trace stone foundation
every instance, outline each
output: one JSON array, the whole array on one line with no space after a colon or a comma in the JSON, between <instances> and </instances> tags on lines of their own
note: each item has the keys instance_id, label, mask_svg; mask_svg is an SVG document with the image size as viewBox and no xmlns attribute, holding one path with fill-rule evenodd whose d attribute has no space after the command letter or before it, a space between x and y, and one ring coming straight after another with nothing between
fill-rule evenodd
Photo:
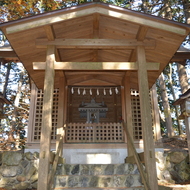
<instances>
[{"instance_id":1,"label":"stone foundation","mask_svg":"<svg viewBox=\"0 0 190 190\"><path fill-rule=\"evenodd\" d=\"M116 181L114 176L122 175L120 181L123 186L127 182L129 178L134 178L134 185L140 185L140 178L135 175L139 173L138 172L136 165L126 164L112 164L108 165L96 164L91 164L87 165L83 164L63 164L65 160L61 159L59 163L57 168L55 184L56 187L68 187L70 182L72 186L75 181L77 182L76 186L90 186L94 179L94 175L96 179L94 183L97 182L96 187L106 186L109 184L114 187L116 187ZM0 188L21 190L28 189L37 188L38 174L39 156L38 152L31 153L31 152L22 153L24 152L10 152L0 152ZM188 153L186 152L169 152L171 153L156 152L156 163L157 167L158 179L163 182L176 183L180 183L185 182L190 180L190 169ZM82 179L83 183L78 180ZM52 153L52 161L54 155ZM72 183L72 178L74 182Z\"/></svg>"}]
</instances>

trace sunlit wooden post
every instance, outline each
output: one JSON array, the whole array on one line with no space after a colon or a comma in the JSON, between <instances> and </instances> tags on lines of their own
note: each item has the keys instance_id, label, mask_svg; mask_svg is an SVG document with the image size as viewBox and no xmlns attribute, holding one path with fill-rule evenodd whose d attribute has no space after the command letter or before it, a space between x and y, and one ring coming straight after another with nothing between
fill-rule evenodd
<instances>
[{"instance_id":1,"label":"sunlit wooden post","mask_svg":"<svg viewBox=\"0 0 190 190\"><path fill-rule=\"evenodd\" d=\"M154 147L154 143L152 125L151 111L149 93L148 78L146 65L146 61L145 50L143 46L137 46L137 53L138 73L138 81L140 97L141 116L141 120L143 131L143 140L144 146L145 164L148 180L149 185L152 190L158 190L157 174L156 169L155 151Z\"/></svg>"},{"instance_id":2,"label":"sunlit wooden post","mask_svg":"<svg viewBox=\"0 0 190 190\"><path fill-rule=\"evenodd\" d=\"M31 143L33 140L33 131L34 119L32 118L35 118L35 110L37 95L37 90L38 90L36 86L32 80L31 83L31 94L30 103L29 114L30 112L29 116L28 131L27 139L27 143Z\"/></svg>"},{"instance_id":3,"label":"sunlit wooden post","mask_svg":"<svg viewBox=\"0 0 190 190\"><path fill-rule=\"evenodd\" d=\"M131 98L130 83L130 77L125 75L124 84L125 99L125 103L126 117L126 121L127 125L126 125L128 128L128 130L130 133L131 138L133 138L133 133L132 118L131 102ZM133 155L132 152L131 147L131 143L130 145L129 140L127 143L128 157Z\"/></svg>"},{"instance_id":4,"label":"sunlit wooden post","mask_svg":"<svg viewBox=\"0 0 190 190\"><path fill-rule=\"evenodd\" d=\"M53 101L54 81L54 72L55 52L55 46L47 46L46 65L45 74L44 87L43 108L41 136L40 143L40 152L39 169L38 186L38 190L48 190L49 186L47 181L48 181L49 168L50 162L49 163L50 155L51 134L52 128L52 113Z\"/></svg>"},{"instance_id":5,"label":"sunlit wooden post","mask_svg":"<svg viewBox=\"0 0 190 190\"><path fill-rule=\"evenodd\" d=\"M161 138L160 123L160 118L159 113L158 102L156 88L156 84L154 84L151 91L152 98L153 112L154 120L153 125L155 126L153 126L155 134L154 137L155 135L155 141L161 143L161 139L162 137Z\"/></svg>"},{"instance_id":6,"label":"sunlit wooden post","mask_svg":"<svg viewBox=\"0 0 190 190\"><path fill-rule=\"evenodd\" d=\"M64 128L63 128L65 123L64 122L65 119L64 116L65 109L64 111L65 105L64 106L65 102L65 90L66 86L65 88L66 82L65 77L60 77L59 82L59 95L58 112L58 119L57 134L56 145L56 149L57 151L58 144L60 137L64 135L65 131L64 133ZM62 156L63 150L63 144L61 144L61 147L60 156Z\"/></svg>"}]
</instances>

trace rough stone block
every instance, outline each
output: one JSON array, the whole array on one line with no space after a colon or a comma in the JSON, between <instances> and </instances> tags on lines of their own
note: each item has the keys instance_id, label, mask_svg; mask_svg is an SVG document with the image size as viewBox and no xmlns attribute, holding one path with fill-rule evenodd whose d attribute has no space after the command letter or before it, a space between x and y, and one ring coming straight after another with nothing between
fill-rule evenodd
<instances>
[{"instance_id":1,"label":"rough stone block","mask_svg":"<svg viewBox=\"0 0 190 190\"><path fill-rule=\"evenodd\" d=\"M1 173L3 177L15 177L16 175L20 175L22 172L22 168L19 166L2 166L0 169L0 173Z\"/></svg>"},{"instance_id":2,"label":"rough stone block","mask_svg":"<svg viewBox=\"0 0 190 190\"><path fill-rule=\"evenodd\" d=\"M79 177L77 176L69 176L68 179L68 187L79 187Z\"/></svg>"},{"instance_id":3,"label":"rough stone block","mask_svg":"<svg viewBox=\"0 0 190 190\"><path fill-rule=\"evenodd\" d=\"M29 161L34 160L34 157L32 153L31 152L27 152L24 154L25 156Z\"/></svg>"},{"instance_id":4,"label":"rough stone block","mask_svg":"<svg viewBox=\"0 0 190 190\"><path fill-rule=\"evenodd\" d=\"M99 180L97 176L92 176L90 180L89 185L91 187L98 187L98 180Z\"/></svg>"},{"instance_id":5,"label":"rough stone block","mask_svg":"<svg viewBox=\"0 0 190 190\"><path fill-rule=\"evenodd\" d=\"M24 175L19 175L16 177L17 181L22 182L26 181L26 176Z\"/></svg>"},{"instance_id":6,"label":"rough stone block","mask_svg":"<svg viewBox=\"0 0 190 190\"><path fill-rule=\"evenodd\" d=\"M187 153L183 152L170 152L172 153L168 154L168 160L173 163L179 163L183 161L187 156Z\"/></svg>"},{"instance_id":7,"label":"rough stone block","mask_svg":"<svg viewBox=\"0 0 190 190\"><path fill-rule=\"evenodd\" d=\"M27 168L26 167L29 163L29 161L27 160L21 160L20 164L23 168Z\"/></svg>"},{"instance_id":8,"label":"rough stone block","mask_svg":"<svg viewBox=\"0 0 190 190\"><path fill-rule=\"evenodd\" d=\"M15 152L9 151L7 152L3 152L2 159L2 164L4 165L11 166L15 166L19 165L20 162L23 158L23 154L19 152Z\"/></svg>"},{"instance_id":9,"label":"rough stone block","mask_svg":"<svg viewBox=\"0 0 190 190\"><path fill-rule=\"evenodd\" d=\"M83 175L90 175L90 165L83 165L82 163L81 168L80 174Z\"/></svg>"},{"instance_id":10,"label":"rough stone block","mask_svg":"<svg viewBox=\"0 0 190 190\"><path fill-rule=\"evenodd\" d=\"M30 181L32 183L36 182L38 179L38 173L36 172L35 174L31 176Z\"/></svg>"},{"instance_id":11,"label":"rough stone block","mask_svg":"<svg viewBox=\"0 0 190 190\"><path fill-rule=\"evenodd\" d=\"M30 185L30 183L28 182L22 182L13 186L15 187L13 188L21 190L26 190Z\"/></svg>"},{"instance_id":12,"label":"rough stone block","mask_svg":"<svg viewBox=\"0 0 190 190\"><path fill-rule=\"evenodd\" d=\"M90 177L88 176L79 176L79 186L82 187L88 187L89 181L90 181Z\"/></svg>"},{"instance_id":13,"label":"rough stone block","mask_svg":"<svg viewBox=\"0 0 190 190\"><path fill-rule=\"evenodd\" d=\"M75 165L74 165L71 171L71 174L74 175L78 175L79 174L79 170L80 170L79 164Z\"/></svg>"},{"instance_id":14,"label":"rough stone block","mask_svg":"<svg viewBox=\"0 0 190 190\"><path fill-rule=\"evenodd\" d=\"M104 173L106 175L113 175L114 173L114 165L112 164L110 164L106 166Z\"/></svg>"}]
</instances>

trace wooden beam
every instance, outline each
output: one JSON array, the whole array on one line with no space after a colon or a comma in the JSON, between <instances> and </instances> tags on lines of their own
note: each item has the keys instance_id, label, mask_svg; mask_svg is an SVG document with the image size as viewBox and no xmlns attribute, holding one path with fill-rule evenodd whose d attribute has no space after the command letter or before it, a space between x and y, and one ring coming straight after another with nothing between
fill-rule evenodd
<instances>
[{"instance_id":1,"label":"wooden beam","mask_svg":"<svg viewBox=\"0 0 190 190\"><path fill-rule=\"evenodd\" d=\"M50 147L51 141L52 121L53 100L54 82L54 71L55 51L55 47L53 46L48 46L47 50L46 63L46 67L44 85L43 109L42 112L42 127L41 131L40 148L40 153L39 166L38 189L43 190L48 190L49 186L48 181L49 168L50 162Z\"/></svg>"},{"instance_id":2,"label":"wooden beam","mask_svg":"<svg viewBox=\"0 0 190 190\"><path fill-rule=\"evenodd\" d=\"M62 13L58 15L59 14L51 14L51 16L34 19L28 20L28 22L21 23L17 23L17 25L9 26L6 29L7 34L9 34L17 32L42 26L55 23L80 17L85 16L91 15L95 13L97 13L116 18L142 25L148 26L149 27L158 29L181 35L187 35L187 33L186 29L176 25L172 24L169 25L167 21L165 21L155 22L156 19L151 18L151 19L146 16L139 15L137 16L126 10L121 8L115 8L105 7L97 5L88 8L78 9L77 8L69 11L62 11Z\"/></svg>"},{"instance_id":3,"label":"wooden beam","mask_svg":"<svg viewBox=\"0 0 190 190\"><path fill-rule=\"evenodd\" d=\"M143 132L144 154L145 152L145 165L148 178L148 182L150 185L150 189L158 190L157 174L156 169L155 151L154 147L154 143L152 125L151 110L149 93L148 78L146 66L146 63L145 50L143 46L139 46L138 48L137 46L137 52L138 72L138 79L140 98L141 118L141 120Z\"/></svg>"},{"instance_id":4,"label":"wooden beam","mask_svg":"<svg viewBox=\"0 0 190 190\"><path fill-rule=\"evenodd\" d=\"M134 62L55 62L54 65L54 69L57 70L103 70L107 71L116 70L120 71L123 70L137 70L138 68L138 64ZM146 63L146 69L152 71L158 71L160 66L160 64L158 63ZM33 69L36 70L44 70L45 68L45 62L33 62Z\"/></svg>"},{"instance_id":5,"label":"wooden beam","mask_svg":"<svg viewBox=\"0 0 190 190\"><path fill-rule=\"evenodd\" d=\"M137 46L142 45L149 49L154 49L156 44L155 41L155 40L150 39L146 39L143 41L138 41L135 39L91 39L67 39L61 38L59 39L55 39L54 41L50 41L47 39L37 39L36 42L36 47L39 48L45 48L49 45L54 45L58 48L73 49L77 48L78 49L122 49L135 49L136 47Z\"/></svg>"}]
</instances>

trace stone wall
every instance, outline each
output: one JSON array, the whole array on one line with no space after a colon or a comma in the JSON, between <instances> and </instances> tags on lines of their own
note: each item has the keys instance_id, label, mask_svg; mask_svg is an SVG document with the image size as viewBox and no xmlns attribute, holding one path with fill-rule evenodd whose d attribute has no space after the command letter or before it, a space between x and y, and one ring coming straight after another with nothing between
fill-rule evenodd
<instances>
[{"instance_id":1,"label":"stone wall","mask_svg":"<svg viewBox=\"0 0 190 190\"><path fill-rule=\"evenodd\" d=\"M185 182L190 181L190 168L188 152L184 152L184 151L182 152L156 152L156 157L157 173L158 179L162 182L177 183L181 183Z\"/></svg>"},{"instance_id":2,"label":"stone wall","mask_svg":"<svg viewBox=\"0 0 190 190\"><path fill-rule=\"evenodd\" d=\"M39 153L36 152L32 154L33 153L28 152L24 153L20 152L11 152L5 151L7 152L1 152L0 155L0 165L1 163L0 170L0 187L2 187L6 189L17 189L22 190L30 188L30 189L35 188L37 188L38 170L37 170L39 162Z\"/></svg>"},{"instance_id":3,"label":"stone wall","mask_svg":"<svg viewBox=\"0 0 190 190\"><path fill-rule=\"evenodd\" d=\"M37 152L32 153L30 152L22 153L24 152L11 152L5 151L7 152L0 152L0 188L11 189L23 190L30 189L37 189L38 172L39 158L39 153ZM158 175L158 179L163 182L178 183L184 182L190 180L190 171L189 158L187 152L172 152L170 153L156 152L157 169ZM52 157L50 160L54 158L52 153ZM59 168L60 164L64 161L60 161Z\"/></svg>"}]
</instances>

